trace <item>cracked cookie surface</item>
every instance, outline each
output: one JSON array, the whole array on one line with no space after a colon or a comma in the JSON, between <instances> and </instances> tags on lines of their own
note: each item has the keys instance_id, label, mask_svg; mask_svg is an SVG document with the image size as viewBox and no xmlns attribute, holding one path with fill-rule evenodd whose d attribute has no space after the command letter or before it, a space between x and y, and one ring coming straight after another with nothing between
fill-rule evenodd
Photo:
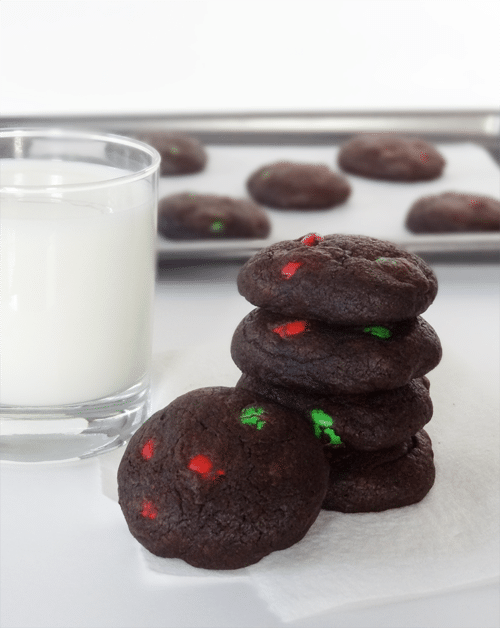
<instances>
[{"instance_id":1,"label":"cracked cookie surface","mask_svg":"<svg viewBox=\"0 0 500 628\"><path fill-rule=\"evenodd\" d=\"M435 330L421 317L395 323L373 326L332 326L313 319L297 320L256 307L241 321L234 332L231 344L231 357L242 372L277 386L295 387L325 394L356 394L396 388L406 385L413 379L423 376L437 366L442 356L441 344Z\"/></svg>"},{"instance_id":2,"label":"cracked cookie surface","mask_svg":"<svg viewBox=\"0 0 500 628\"><path fill-rule=\"evenodd\" d=\"M321 442L298 414L248 391L224 387L215 387L194 390L178 398L143 424L130 441L118 471L119 502L132 535L151 552L162 557L179 558L196 567L211 569L235 569L255 563L271 552L287 548L301 539L318 516L326 491L329 470Z\"/></svg>"},{"instance_id":3,"label":"cracked cookie surface","mask_svg":"<svg viewBox=\"0 0 500 628\"><path fill-rule=\"evenodd\" d=\"M411 380L409 384L392 390L353 395L336 395L326 396L316 395L296 387L286 387L273 386L269 382L243 374L236 384L236 388L245 388L299 412L308 421L314 423L315 415L319 415L323 425L332 429L322 437L326 445L343 443L357 450L370 451L392 447L408 439L421 429L432 419L433 407L429 392L430 382L426 377Z\"/></svg>"},{"instance_id":4,"label":"cracked cookie surface","mask_svg":"<svg viewBox=\"0 0 500 628\"><path fill-rule=\"evenodd\" d=\"M393 508L397 508L413 504L422 500L432 488L435 478L434 456L430 437L425 430L421 430L410 439L391 448L370 452L362 452L345 449L329 450L330 476L328 490L322 509L348 513L363 512L378 512Z\"/></svg>"},{"instance_id":5,"label":"cracked cookie surface","mask_svg":"<svg viewBox=\"0 0 500 628\"><path fill-rule=\"evenodd\" d=\"M417 316L425 311L435 299L437 292L437 279L432 269L419 257L401 249L392 243L370 237L338 234L321 236L314 233L294 240L285 240L262 249L241 267L237 280L238 291L253 305L291 316L319 319L332 324L376 324L382 321L399 321Z\"/></svg>"}]
</instances>

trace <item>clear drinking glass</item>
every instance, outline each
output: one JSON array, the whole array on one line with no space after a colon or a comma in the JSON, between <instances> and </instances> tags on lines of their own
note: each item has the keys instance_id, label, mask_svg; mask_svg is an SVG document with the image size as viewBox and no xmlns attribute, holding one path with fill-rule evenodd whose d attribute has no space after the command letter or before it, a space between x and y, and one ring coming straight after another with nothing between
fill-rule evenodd
<instances>
[{"instance_id":1,"label":"clear drinking glass","mask_svg":"<svg viewBox=\"0 0 500 628\"><path fill-rule=\"evenodd\" d=\"M155 274L155 249L159 154L150 146L128 138L104 134L61 130L13 129L0 132L0 460L35 462L88 457L120 446L149 415L152 311Z\"/></svg>"}]
</instances>

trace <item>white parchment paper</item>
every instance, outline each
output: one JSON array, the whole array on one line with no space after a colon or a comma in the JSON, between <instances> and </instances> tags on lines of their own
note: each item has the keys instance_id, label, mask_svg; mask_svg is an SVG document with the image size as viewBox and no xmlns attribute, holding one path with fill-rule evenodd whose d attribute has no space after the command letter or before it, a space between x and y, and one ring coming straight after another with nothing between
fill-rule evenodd
<instances>
[{"instance_id":1,"label":"white parchment paper","mask_svg":"<svg viewBox=\"0 0 500 628\"><path fill-rule=\"evenodd\" d=\"M487 367L481 372L471 372L466 359L467 345L457 346L443 341L444 358L438 368L429 375L435 415L426 428L433 441L437 473L435 485L427 497L419 504L380 513L346 514L322 511L305 538L289 549L273 553L255 565L230 572L195 569L180 560L159 559L137 545L138 558L150 577L241 578L250 579L272 610L285 621L306 617L339 606L365 604L370 601L403 599L491 580L499 576L499 423L498 372ZM179 395L199 387L218 385L234 385L240 373L229 357L228 342L219 341L179 352L168 352L155 356L153 410L159 409ZM116 500L116 469L121 453L115 453L115 460L107 459L103 472L106 493Z\"/></svg>"},{"instance_id":2,"label":"white parchment paper","mask_svg":"<svg viewBox=\"0 0 500 628\"><path fill-rule=\"evenodd\" d=\"M442 176L434 180L414 182L396 182L371 179L345 173L353 191L345 203L327 210L298 211L266 208L272 225L272 231L266 240L175 241L159 236L157 243L158 251L167 254L205 251L215 256L229 250L252 251L280 240L297 238L309 232L327 233L356 233L389 240L405 246L418 247L425 241L440 242L445 247L460 250L470 242L493 238L500 243L500 234L468 233L464 234L413 234L405 228L406 215L413 202L422 197L451 191L463 193L480 194L500 198L500 179L498 165L484 147L470 142L435 145L447 161ZM206 169L198 174L175 177L163 177L160 181L160 198L174 193L187 192L218 194L249 199L246 182L250 174L261 166L278 161L287 160L296 162L324 164L339 172L337 165L338 146L278 146L207 146L209 160Z\"/></svg>"}]
</instances>

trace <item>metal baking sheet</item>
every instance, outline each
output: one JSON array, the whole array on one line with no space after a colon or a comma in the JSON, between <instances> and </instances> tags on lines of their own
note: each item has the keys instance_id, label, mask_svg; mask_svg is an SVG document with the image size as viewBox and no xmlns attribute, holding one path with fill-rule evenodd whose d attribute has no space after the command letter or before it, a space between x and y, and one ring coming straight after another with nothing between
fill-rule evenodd
<instances>
[{"instance_id":1,"label":"metal baking sheet","mask_svg":"<svg viewBox=\"0 0 500 628\"><path fill-rule=\"evenodd\" d=\"M215 114L201 115L76 116L0 118L0 127L41 126L90 128L128 135L144 131L174 131L188 133L198 138L205 144L209 157L205 171L194 175L160 178L160 197L176 192L187 191L249 197L244 183L253 170L262 165L281 159L328 164L335 170L338 147L355 133L366 131L394 131L421 136L436 144L446 157L447 166L442 177L432 182L404 183L383 182L347 175L353 189L352 195L345 204L329 210L313 211L288 211L268 209L273 231L266 240L225 240L173 241L158 235L157 250L159 260L246 258L274 241L298 237L310 231L358 233L391 240L413 252L425 255L441 254L462 257L471 254L486 255L500 252L500 233L415 235L404 228L404 219L411 202L422 196L447 191L461 191L498 197L500 192L500 155L498 148L500 115L497 111L442 112L387 112Z\"/></svg>"},{"instance_id":2,"label":"metal baking sheet","mask_svg":"<svg viewBox=\"0 0 500 628\"><path fill-rule=\"evenodd\" d=\"M156 244L161 258L249 256L262 247L281 240L297 238L311 232L326 233L356 233L390 240L416 253L450 253L477 252L500 249L500 233L414 235L405 228L404 223L407 212L412 203L420 197L447 191L459 191L496 196L500 180L500 169L484 148L473 143L436 144L447 160L446 170L442 177L433 181L409 183L379 181L347 175L353 191L345 204L327 210L305 211L267 209L272 225L270 236L265 240L221 240L175 241L159 236ZM211 193L239 197L248 196L245 185L247 177L257 168L265 164L281 160L328 164L335 168L338 146L248 146L208 146L209 160L206 170L195 175L163 178L160 182L160 197L179 192Z\"/></svg>"}]
</instances>

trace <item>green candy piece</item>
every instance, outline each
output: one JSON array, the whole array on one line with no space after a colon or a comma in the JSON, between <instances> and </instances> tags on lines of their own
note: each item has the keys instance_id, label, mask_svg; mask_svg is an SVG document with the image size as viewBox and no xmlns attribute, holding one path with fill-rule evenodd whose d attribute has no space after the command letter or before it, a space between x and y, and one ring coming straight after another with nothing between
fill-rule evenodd
<instances>
[{"instance_id":1,"label":"green candy piece","mask_svg":"<svg viewBox=\"0 0 500 628\"><path fill-rule=\"evenodd\" d=\"M387 339L392 336L392 332L388 328L381 326L368 326L363 329L364 332L383 339Z\"/></svg>"},{"instance_id":2,"label":"green candy piece","mask_svg":"<svg viewBox=\"0 0 500 628\"><path fill-rule=\"evenodd\" d=\"M211 224L210 229L213 232L222 232L224 229L225 228L224 223L220 220L216 220Z\"/></svg>"},{"instance_id":3,"label":"green candy piece","mask_svg":"<svg viewBox=\"0 0 500 628\"><path fill-rule=\"evenodd\" d=\"M328 436L331 444L342 444L340 437L335 432L332 427L334 422L332 417L320 409L313 409L310 414L313 422L315 437L320 438L322 432Z\"/></svg>"},{"instance_id":4,"label":"green candy piece","mask_svg":"<svg viewBox=\"0 0 500 628\"><path fill-rule=\"evenodd\" d=\"M333 429L326 429L325 428L324 433L329 436L330 440L330 443L333 444L337 445L342 444L342 442L339 436L335 433Z\"/></svg>"},{"instance_id":5,"label":"green candy piece","mask_svg":"<svg viewBox=\"0 0 500 628\"><path fill-rule=\"evenodd\" d=\"M240 419L242 424L255 425L258 431L262 428L267 421L258 418L264 413L264 408L259 408L251 407L245 409L241 412Z\"/></svg>"}]
</instances>

